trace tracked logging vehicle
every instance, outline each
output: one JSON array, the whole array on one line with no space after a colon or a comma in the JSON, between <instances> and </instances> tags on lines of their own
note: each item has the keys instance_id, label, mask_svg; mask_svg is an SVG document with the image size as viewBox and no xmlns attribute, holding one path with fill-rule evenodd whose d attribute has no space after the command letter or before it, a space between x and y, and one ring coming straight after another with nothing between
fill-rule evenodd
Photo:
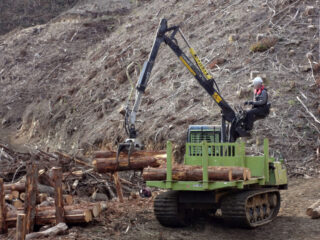
<instances>
[{"instance_id":1,"label":"tracked logging vehicle","mask_svg":"<svg viewBox=\"0 0 320 240\"><path fill-rule=\"evenodd\" d=\"M239 137L249 137L244 119L246 114L245 109L235 112L221 95L218 87L212 76L208 73L195 52L178 26L168 27L166 19L161 19L151 52L141 71L139 79L136 85L136 94L132 111L129 107L130 97L126 110L124 126L129 137L125 142L120 144L118 148L117 156L122 152L127 152L130 162L130 154L134 151L143 149L143 145L138 139L138 135L135 127L136 115L139 109L142 97L145 91L160 46L163 42L172 50L197 81L221 109L222 121L220 126L194 125L189 127L187 141L185 147L184 166L197 166L201 171L201 179L195 180L177 180L173 174L172 143L167 142L167 161L165 179L157 180L149 180L145 183L151 187L155 187L168 190L156 196L154 203L154 213L159 222L165 226L174 227L187 225L191 221L189 213L200 209L213 213L218 209L221 209L223 219L227 222L246 227L257 227L270 222L277 216L280 206L280 196L279 189L287 189L287 173L282 161L269 156L269 143L267 139L264 140L264 153L260 156L250 156L246 154L245 142L239 141ZM217 180L211 180L208 173L209 168L214 167L236 167L248 169L249 175L241 179ZM189 59L179 46L176 37L178 33L189 48L193 61Z\"/></svg>"}]
</instances>

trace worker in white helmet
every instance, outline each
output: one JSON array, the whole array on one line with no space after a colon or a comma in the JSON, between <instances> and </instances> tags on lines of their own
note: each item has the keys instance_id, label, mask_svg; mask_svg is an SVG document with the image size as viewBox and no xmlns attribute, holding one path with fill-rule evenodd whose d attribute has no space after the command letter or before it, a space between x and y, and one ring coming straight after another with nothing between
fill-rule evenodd
<instances>
[{"instance_id":1,"label":"worker in white helmet","mask_svg":"<svg viewBox=\"0 0 320 240\"><path fill-rule=\"evenodd\" d=\"M264 118L269 114L270 106L268 102L268 96L267 89L264 87L262 78L261 77L257 77L253 79L254 92L254 96L253 101L247 101L243 104L248 105L252 105L252 109L248 111L244 121L246 125L246 130L250 131L251 129L252 131L254 121Z\"/></svg>"}]
</instances>

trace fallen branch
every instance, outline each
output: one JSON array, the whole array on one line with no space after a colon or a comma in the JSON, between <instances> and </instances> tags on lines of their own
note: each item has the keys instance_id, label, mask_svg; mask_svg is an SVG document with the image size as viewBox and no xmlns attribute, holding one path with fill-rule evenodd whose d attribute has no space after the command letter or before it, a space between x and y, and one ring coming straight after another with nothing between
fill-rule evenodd
<instances>
[{"instance_id":1,"label":"fallen branch","mask_svg":"<svg viewBox=\"0 0 320 240\"><path fill-rule=\"evenodd\" d=\"M296 97L297 99L302 105L305 109L308 114L319 124L320 124L320 122L315 116L307 107L298 96Z\"/></svg>"}]
</instances>

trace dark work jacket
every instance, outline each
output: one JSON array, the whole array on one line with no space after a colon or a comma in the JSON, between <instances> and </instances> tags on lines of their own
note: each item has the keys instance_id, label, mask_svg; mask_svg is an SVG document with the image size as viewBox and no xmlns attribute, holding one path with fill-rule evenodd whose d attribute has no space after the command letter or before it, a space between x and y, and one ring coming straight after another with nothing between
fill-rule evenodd
<instances>
[{"instance_id":1,"label":"dark work jacket","mask_svg":"<svg viewBox=\"0 0 320 240\"><path fill-rule=\"evenodd\" d=\"M265 115L265 116L269 114L270 108L270 104L268 104L268 94L266 89L264 88L259 94L255 93L254 95L253 108L256 109L256 108L260 109L261 113L259 114Z\"/></svg>"},{"instance_id":2,"label":"dark work jacket","mask_svg":"<svg viewBox=\"0 0 320 240\"><path fill-rule=\"evenodd\" d=\"M259 93L261 94L255 93L254 96L253 107L266 107L268 102L268 94L266 89L264 89Z\"/></svg>"}]
</instances>

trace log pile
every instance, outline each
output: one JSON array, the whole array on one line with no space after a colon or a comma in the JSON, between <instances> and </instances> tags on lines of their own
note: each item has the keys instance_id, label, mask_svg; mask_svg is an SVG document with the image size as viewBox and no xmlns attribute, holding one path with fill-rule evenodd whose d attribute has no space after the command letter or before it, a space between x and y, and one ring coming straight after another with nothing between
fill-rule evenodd
<instances>
[{"instance_id":1,"label":"log pile","mask_svg":"<svg viewBox=\"0 0 320 240\"><path fill-rule=\"evenodd\" d=\"M0 233L6 233L8 228L17 227L16 239L25 239L26 234L32 233L35 225L44 225L65 223L69 224L86 223L90 222L95 218L99 216L102 211L106 208L106 204L98 202L97 203L83 202L80 204L73 204L73 199L72 195L63 194L62 181L63 179L62 168L56 167L48 171L53 173L48 180L48 183L54 184L54 198L50 197L48 193L39 193L38 186L42 186L38 183L39 177L38 165L33 162L27 165L27 173L26 177L15 183L4 183L0 177L0 198L1 202L0 207ZM44 185L45 187L51 188L53 187ZM37 236L35 234L28 236Z\"/></svg>"},{"instance_id":2,"label":"log pile","mask_svg":"<svg viewBox=\"0 0 320 240\"><path fill-rule=\"evenodd\" d=\"M208 166L208 176L209 180L214 181L224 181L243 180L247 180L251 178L251 173L248 168L238 167L220 167ZM181 166L177 166L173 167L172 172L172 179L178 181L201 181L203 178L203 174L202 167L196 166L190 166L185 165ZM145 181L166 180L166 168L146 168L143 172L143 177Z\"/></svg>"},{"instance_id":3,"label":"log pile","mask_svg":"<svg viewBox=\"0 0 320 240\"><path fill-rule=\"evenodd\" d=\"M47 152L39 150L32 150L27 153L20 153L12 150L6 146L0 143L0 179L2 183L0 187L0 233L6 233L8 228L16 227L16 239L22 240L36 236L43 236L47 234L55 233L59 230L53 227L50 231L39 235L32 233L33 229L33 225L51 225L60 226L58 222L65 224L81 224L90 222L99 217L102 211L106 209L106 201L113 198L118 197L122 202L124 195L130 196L131 192L137 192L139 186L142 182L141 178L135 177L129 181L112 172L101 173L95 172L92 165L88 163L85 159L68 155L60 152ZM151 166L158 166L159 159L158 156L153 159ZM106 156L102 153L102 157L108 159L115 158L115 154L110 154ZM37 170L30 170L30 166L37 165ZM121 187L121 196L114 193ZM122 163L121 165L111 168L126 168ZM85 197L87 201L80 198Z\"/></svg>"},{"instance_id":4,"label":"log pile","mask_svg":"<svg viewBox=\"0 0 320 240\"><path fill-rule=\"evenodd\" d=\"M104 208L105 204L98 202L99 203L77 204L64 207L64 214L65 222L69 224L82 223L86 223L90 222L95 218L99 216ZM37 225L47 225L56 223L56 207L46 207L36 206L35 223ZM17 216L25 212L21 209L17 210L11 210L6 213L6 222L9 227L16 227L17 220Z\"/></svg>"},{"instance_id":5,"label":"log pile","mask_svg":"<svg viewBox=\"0 0 320 240\"><path fill-rule=\"evenodd\" d=\"M24 182L10 183L6 183L4 184L5 194L5 198L6 202L12 205L16 208L19 209L19 208L23 208L25 200L26 195L25 190L25 182L23 181ZM55 195L54 194L54 190L55 189L50 186L43 185L41 184L37 184L38 188L38 194L36 198L36 200L37 204L41 204L41 203L46 201L51 202L53 201L53 198L49 196ZM73 204L73 196L69 194L64 194L63 197L64 200L64 204L69 205ZM13 189L18 189L16 190L11 190Z\"/></svg>"},{"instance_id":6,"label":"log pile","mask_svg":"<svg viewBox=\"0 0 320 240\"><path fill-rule=\"evenodd\" d=\"M320 200L317 201L307 208L306 213L309 216L313 219L315 219L320 218Z\"/></svg>"},{"instance_id":7,"label":"log pile","mask_svg":"<svg viewBox=\"0 0 320 240\"><path fill-rule=\"evenodd\" d=\"M38 193L43 193L50 197L54 197L54 183L52 180L52 173L51 168L57 166L61 166L63 171L62 180L62 187L65 194L76 196L85 196L90 197L95 191L100 196L104 195L109 200L116 197L116 186L113 175L109 173L101 173L95 172L89 160L78 156L71 156L67 154L59 152L46 152L38 149L36 150L31 150L32 153L23 153L14 151L7 146L0 143L0 177L3 178L7 185L5 198L9 204L13 204L19 208L23 205L25 194L25 180L27 162L30 161L32 155L41 167L38 174L39 176L37 190L38 188ZM135 178L133 179L134 183L132 182L119 177L120 183L122 184L123 194L128 195L133 191L137 191L141 182L141 179Z\"/></svg>"}]
</instances>

